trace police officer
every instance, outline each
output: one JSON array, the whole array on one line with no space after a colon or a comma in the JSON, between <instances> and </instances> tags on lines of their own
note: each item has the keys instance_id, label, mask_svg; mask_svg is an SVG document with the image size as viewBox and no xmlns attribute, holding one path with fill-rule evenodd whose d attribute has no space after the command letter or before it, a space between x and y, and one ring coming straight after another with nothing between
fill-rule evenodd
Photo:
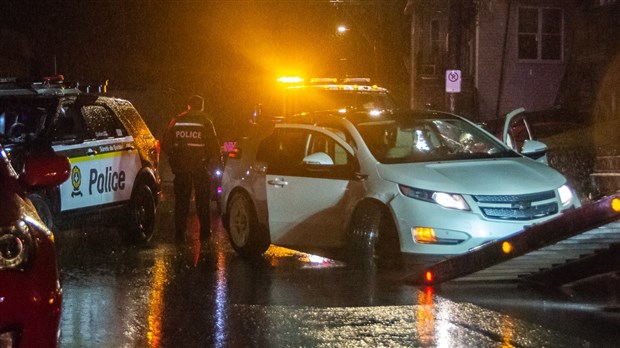
<instances>
[{"instance_id":1,"label":"police officer","mask_svg":"<svg viewBox=\"0 0 620 348\"><path fill-rule=\"evenodd\" d=\"M211 171L219 165L221 160L221 153L214 127L204 110L204 100L201 96L195 95L190 97L187 103L187 110L172 119L168 126L162 143L163 149L168 156L170 165L174 176L174 185L175 207L174 211L175 227L175 242L180 243L184 242L192 190L194 188L197 214L200 222L200 239L205 240L209 238L211 233L210 224L210 191Z\"/></svg>"}]
</instances>

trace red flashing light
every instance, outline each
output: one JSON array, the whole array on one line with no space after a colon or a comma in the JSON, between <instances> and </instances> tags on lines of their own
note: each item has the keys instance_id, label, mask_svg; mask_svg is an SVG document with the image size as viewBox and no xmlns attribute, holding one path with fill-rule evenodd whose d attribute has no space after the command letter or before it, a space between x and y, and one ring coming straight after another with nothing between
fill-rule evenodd
<instances>
[{"instance_id":1,"label":"red flashing light","mask_svg":"<svg viewBox=\"0 0 620 348\"><path fill-rule=\"evenodd\" d=\"M426 271L425 274L425 281L428 283L432 283L434 280L434 274L430 271Z\"/></svg>"}]
</instances>

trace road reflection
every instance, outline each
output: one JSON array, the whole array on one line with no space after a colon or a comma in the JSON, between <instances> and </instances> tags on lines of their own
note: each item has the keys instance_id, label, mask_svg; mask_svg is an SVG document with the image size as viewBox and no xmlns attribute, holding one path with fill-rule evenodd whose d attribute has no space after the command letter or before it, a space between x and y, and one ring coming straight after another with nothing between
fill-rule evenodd
<instances>
[{"instance_id":1,"label":"road reflection","mask_svg":"<svg viewBox=\"0 0 620 348\"><path fill-rule=\"evenodd\" d=\"M418 292L418 298L417 302L418 306L416 306L417 312L416 329L419 334L420 340L420 344L424 346L431 346L435 341L435 309L433 299L433 287L426 287L425 289Z\"/></svg>"},{"instance_id":2,"label":"road reflection","mask_svg":"<svg viewBox=\"0 0 620 348\"><path fill-rule=\"evenodd\" d=\"M263 257L247 260L234 253L221 226L217 226L214 240L201 242L196 234L197 226L191 224L196 230L190 242L180 247L174 246L172 233L163 232L148 247L131 247L105 233L78 233L64 235L59 254L64 301L61 322L61 347L244 347L355 346L425 346L442 347L465 346L545 346L579 342L497 313L487 311L472 305L451 302L435 293L437 289L430 287L418 288L410 285L396 272L354 270L341 262L272 246Z\"/></svg>"},{"instance_id":3,"label":"road reflection","mask_svg":"<svg viewBox=\"0 0 620 348\"><path fill-rule=\"evenodd\" d=\"M229 304L228 297L228 287L226 273L226 256L223 248L217 248L216 282L216 286L215 290L216 294L215 303L215 347L219 348L222 347L226 347L227 337L227 333L226 310Z\"/></svg>"},{"instance_id":4,"label":"road reflection","mask_svg":"<svg viewBox=\"0 0 620 348\"><path fill-rule=\"evenodd\" d=\"M164 303L164 288L168 278L168 274L169 270L160 252L155 262L153 269L153 275L152 286L149 304L148 317L148 329L146 333L149 347L160 347L161 341L161 334L162 323L161 321Z\"/></svg>"}]
</instances>

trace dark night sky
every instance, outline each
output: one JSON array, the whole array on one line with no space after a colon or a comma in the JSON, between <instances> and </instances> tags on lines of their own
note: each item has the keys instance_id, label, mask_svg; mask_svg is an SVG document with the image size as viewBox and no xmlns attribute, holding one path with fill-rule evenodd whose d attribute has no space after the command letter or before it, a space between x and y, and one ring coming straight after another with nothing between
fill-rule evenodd
<instances>
[{"instance_id":1,"label":"dark night sky","mask_svg":"<svg viewBox=\"0 0 620 348\"><path fill-rule=\"evenodd\" d=\"M156 85L177 91L181 94L198 93L215 95L214 106L222 110L231 109L225 103L247 104L250 108L256 101L249 96L262 88L264 81L274 81L276 76L285 74L332 75L345 73L370 76L377 70L379 74L375 80L384 85L406 85L407 81L403 58L406 54L408 19L402 14L406 0L357 1L363 5L335 6L326 0L221 0L201 1L177 0L1 0L0 8L3 18L0 24L4 38L0 43L3 53L14 48L13 37L7 41L7 32L17 32L36 53L40 74L51 75L55 70L68 78L86 83L110 80L110 85L125 88L145 88ZM345 22L351 29L346 38L336 35L336 26ZM346 72L338 61L346 57ZM373 54L373 47L377 48L377 58Z\"/></svg>"}]
</instances>

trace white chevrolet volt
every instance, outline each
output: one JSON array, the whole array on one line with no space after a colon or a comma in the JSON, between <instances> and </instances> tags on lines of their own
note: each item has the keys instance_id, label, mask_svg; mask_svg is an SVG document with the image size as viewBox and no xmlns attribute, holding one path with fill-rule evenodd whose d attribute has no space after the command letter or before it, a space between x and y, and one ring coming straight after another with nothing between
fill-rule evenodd
<instances>
[{"instance_id":1,"label":"white chevrolet volt","mask_svg":"<svg viewBox=\"0 0 620 348\"><path fill-rule=\"evenodd\" d=\"M324 256L340 258L366 265L382 261L391 264L413 263L423 264L466 252L483 244L518 232L528 226L554 217L580 204L563 174L530 157L542 157L546 150L544 144L532 141L520 155L474 123L453 114L429 111L367 112L354 113L342 110L298 115L279 123L256 127L229 155L223 175L222 205L224 222L234 249L242 255L250 256L262 254L271 243Z\"/></svg>"}]
</instances>

